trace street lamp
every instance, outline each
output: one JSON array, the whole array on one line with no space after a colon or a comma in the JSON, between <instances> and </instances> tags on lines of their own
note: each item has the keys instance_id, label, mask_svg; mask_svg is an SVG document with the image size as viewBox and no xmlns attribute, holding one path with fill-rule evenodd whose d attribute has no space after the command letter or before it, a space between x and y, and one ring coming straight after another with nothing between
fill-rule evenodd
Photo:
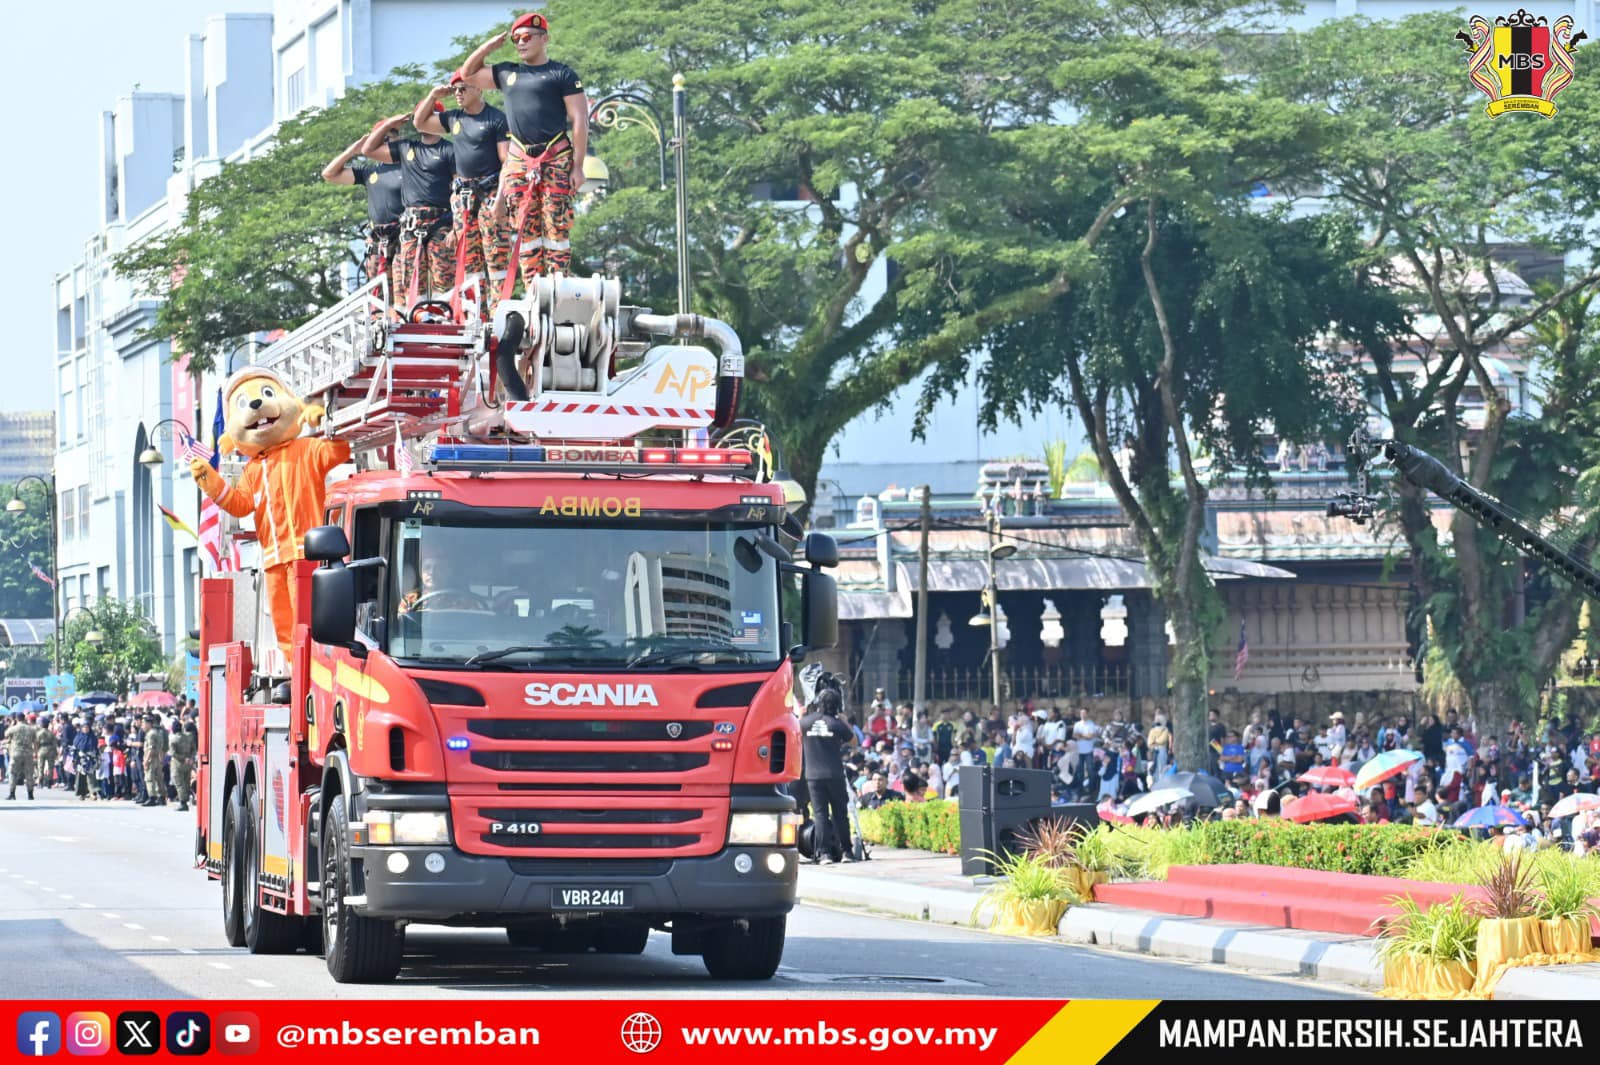
<instances>
[{"instance_id":1,"label":"street lamp","mask_svg":"<svg viewBox=\"0 0 1600 1065\"><path fill-rule=\"evenodd\" d=\"M1001 681L999 632L1001 612L998 602L995 569L995 563L1009 558L1016 554L1016 545L998 543L1000 535L998 507L989 515L988 530L990 544L986 557L985 610L968 621L971 626L989 625L990 634L990 652L992 695L992 706L1001 707Z\"/></svg>"},{"instance_id":2,"label":"street lamp","mask_svg":"<svg viewBox=\"0 0 1600 1065\"><path fill-rule=\"evenodd\" d=\"M79 606L69 609L60 621L63 628L71 619L81 614L88 614L92 616L92 612L85 606ZM103 635L98 629L90 628L84 637L84 641L96 647L105 641Z\"/></svg>"},{"instance_id":3,"label":"street lamp","mask_svg":"<svg viewBox=\"0 0 1600 1065\"><path fill-rule=\"evenodd\" d=\"M639 126L650 131L658 146L659 188L666 190L666 155L670 147L674 156L678 310L680 314L689 314L690 294L687 236L686 109L683 74L674 74L673 79L673 116L672 137L668 137L660 114L649 95L627 90L606 95L594 104L590 112L591 125L612 129ZM587 158L583 163L586 180L593 173L605 184L609 183L609 169L596 156L593 168Z\"/></svg>"},{"instance_id":4,"label":"street lamp","mask_svg":"<svg viewBox=\"0 0 1600 1065\"><path fill-rule=\"evenodd\" d=\"M138 458L138 462L142 465L153 470L163 465L165 460L163 452L156 446L161 440L161 431L164 426L175 426L186 434L192 436L188 427L179 420L172 418L166 418L156 423L150 430L150 443Z\"/></svg>"},{"instance_id":5,"label":"street lamp","mask_svg":"<svg viewBox=\"0 0 1600 1065\"><path fill-rule=\"evenodd\" d=\"M47 480L39 475L26 475L14 483L12 497L5 506L6 512L16 514L27 512L27 506L20 496L21 486L29 481L37 481L46 491L46 503L51 521L50 554L52 598L52 617L55 623L53 637L53 661L55 674L61 674L60 630L63 623L59 611L60 603L57 540L56 480L53 472Z\"/></svg>"}]
</instances>

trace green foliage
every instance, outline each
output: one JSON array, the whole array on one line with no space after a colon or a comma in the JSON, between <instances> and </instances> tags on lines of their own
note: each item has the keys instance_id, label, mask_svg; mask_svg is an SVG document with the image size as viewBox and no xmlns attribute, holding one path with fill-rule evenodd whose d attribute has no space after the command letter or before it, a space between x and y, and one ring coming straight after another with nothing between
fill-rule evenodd
<instances>
[{"instance_id":1,"label":"green foliage","mask_svg":"<svg viewBox=\"0 0 1600 1065\"><path fill-rule=\"evenodd\" d=\"M52 534L48 494L35 480L23 483L19 494L15 484L0 484L0 617L18 619L42 619L54 616L51 587L32 573L30 562L49 574L51 566ZM15 497L22 500L27 509L20 513L7 512L3 506Z\"/></svg>"},{"instance_id":2,"label":"green foliage","mask_svg":"<svg viewBox=\"0 0 1600 1065\"><path fill-rule=\"evenodd\" d=\"M1491 918L1512 920L1534 915L1537 900L1534 888L1534 870L1531 862L1524 861L1520 855L1508 855L1480 881L1485 894L1479 909L1482 915Z\"/></svg>"},{"instance_id":3,"label":"green foliage","mask_svg":"<svg viewBox=\"0 0 1600 1065\"><path fill-rule=\"evenodd\" d=\"M1388 900L1398 909L1398 915L1381 930L1377 949L1379 957L1387 959L1402 955L1412 955L1440 962L1462 962L1470 965L1475 962L1478 926L1481 918L1469 905L1464 896L1457 894L1449 901L1422 909L1411 896L1398 896Z\"/></svg>"},{"instance_id":4,"label":"green foliage","mask_svg":"<svg viewBox=\"0 0 1600 1065\"><path fill-rule=\"evenodd\" d=\"M107 597L98 600L82 612L75 611L63 629L62 650L64 668L74 673L78 691L105 690L124 698L132 687L135 674L160 671L165 663L160 642L151 623L137 609L135 604ZM102 637L98 643L90 643L86 638L92 630Z\"/></svg>"},{"instance_id":5,"label":"green foliage","mask_svg":"<svg viewBox=\"0 0 1600 1065\"><path fill-rule=\"evenodd\" d=\"M1078 454L1066 469L1064 478L1067 483L1091 483L1099 480L1101 476L1099 463L1093 452L1089 451Z\"/></svg>"},{"instance_id":6,"label":"green foliage","mask_svg":"<svg viewBox=\"0 0 1600 1065\"><path fill-rule=\"evenodd\" d=\"M861 810L859 814L863 835L871 842L893 847L918 849L950 854L959 853L960 836L957 804L951 801L932 800L924 802L890 802L874 810Z\"/></svg>"},{"instance_id":7,"label":"green foliage","mask_svg":"<svg viewBox=\"0 0 1600 1065\"><path fill-rule=\"evenodd\" d=\"M1594 900L1600 899L1600 862L1586 857L1575 857L1569 852L1556 850L1540 853L1539 857L1549 854L1550 860L1534 863L1539 892L1535 908L1536 915L1543 920L1557 920L1573 918L1590 918L1600 914Z\"/></svg>"},{"instance_id":8,"label":"green foliage","mask_svg":"<svg viewBox=\"0 0 1600 1065\"><path fill-rule=\"evenodd\" d=\"M1068 470L1065 459L1066 449L1066 442L1061 440L1047 442L1045 449L1045 460L1047 467L1050 486L1051 498L1060 498L1068 476Z\"/></svg>"}]
</instances>

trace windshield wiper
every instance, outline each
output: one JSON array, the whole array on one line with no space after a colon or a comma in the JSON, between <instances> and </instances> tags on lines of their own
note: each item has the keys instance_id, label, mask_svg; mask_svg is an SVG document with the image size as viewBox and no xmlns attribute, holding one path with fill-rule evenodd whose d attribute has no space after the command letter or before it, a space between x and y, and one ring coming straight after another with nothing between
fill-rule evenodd
<instances>
[{"instance_id":1,"label":"windshield wiper","mask_svg":"<svg viewBox=\"0 0 1600 1065\"><path fill-rule=\"evenodd\" d=\"M519 645L478 653L464 660L461 665L469 666L502 658L513 654L524 653L559 651L569 652L575 648L545 645Z\"/></svg>"},{"instance_id":2,"label":"windshield wiper","mask_svg":"<svg viewBox=\"0 0 1600 1065\"><path fill-rule=\"evenodd\" d=\"M734 653L741 655L749 655L753 653L750 649L741 648L728 644L704 644L668 648L647 652L634 657L626 663L626 668L635 668L647 665L664 663L679 655L692 654Z\"/></svg>"}]
</instances>

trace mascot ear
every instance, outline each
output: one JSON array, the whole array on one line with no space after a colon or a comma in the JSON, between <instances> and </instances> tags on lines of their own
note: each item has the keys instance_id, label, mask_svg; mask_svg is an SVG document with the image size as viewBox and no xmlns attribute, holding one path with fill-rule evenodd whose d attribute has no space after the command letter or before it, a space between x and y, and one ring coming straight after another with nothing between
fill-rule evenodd
<instances>
[{"instance_id":1,"label":"mascot ear","mask_svg":"<svg viewBox=\"0 0 1600 1065\"><path fill-rule=\"evenodd\" d=\"M231 452L235 449L235 444L231 436L225 433L217 439L217 449L219 453L225 455Z\"/></svg>"}]
</instances>

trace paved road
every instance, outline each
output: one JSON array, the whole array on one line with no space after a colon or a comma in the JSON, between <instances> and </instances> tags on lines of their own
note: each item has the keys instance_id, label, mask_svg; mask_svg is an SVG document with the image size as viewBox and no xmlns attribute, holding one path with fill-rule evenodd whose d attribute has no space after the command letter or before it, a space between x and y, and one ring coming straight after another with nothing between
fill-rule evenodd
<instances>
[{"instance_id":1,"label":"paved road","mask_svg":"<svg viewBox=\"0 0 1600 1065\"><path fill-rule=\"evenodd\" d=\"M226 946L221 933L221 888L189 865L194 815L117 803L81 802L58 790L41 792L39 801L0 802L0 970L11 974L10 994L33 998L272 999L619 996L892 997L930 996L1287 999L1347 996L1356 992L1289 979L1256 978L1208 965L1178 963L804 905L791 916L784 963L775 981L757 985L711 981L697 958L674 957L667 936L653 932L646 953L639 957L551 956L511 948L500 931L418 925L408 929L406 968L394 985L339 985L332 981L319 957L257 956Z\"/></svg>"}]
</instances>

